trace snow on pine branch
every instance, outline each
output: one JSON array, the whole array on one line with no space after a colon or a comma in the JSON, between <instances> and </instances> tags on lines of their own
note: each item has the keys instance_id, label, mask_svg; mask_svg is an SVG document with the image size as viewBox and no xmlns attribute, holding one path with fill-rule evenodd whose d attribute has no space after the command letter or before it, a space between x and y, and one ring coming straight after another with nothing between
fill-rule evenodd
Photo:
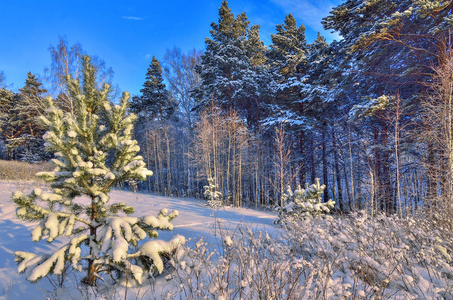
<instances>
[{"instance_id":1,"label":"snow on pine branch","mask_svg":"<svg viewBox=\"0 0 453 300\"><path fill-rule=\"evenodd\" d=\"M173 230L173 225L169 222L180 214L176 210L170 213L166 209L162 209L157 217L151 216L145 216L140 218L132 217L113 217L105 220L105 225L102 225L99 229L98 235L96 237L96 242L101 246L100 251L109 257L115 262L120 262L125 260L128 256L127 252L128 252L129 243L136 246L139 241L145 239L148 235L152 238L157 238L159 233L155 230Z\"/></svg>"},{"instance_id":2,"label":"snow on pine branch","mask_svg":"<svg viewBox=\"0 0 453 300\"><path fill-rule=\"evenodd\" d=\"M28 281L35 282L51 273L58 275L62 273L66 266L66 261L69 257L72 263L74 269L81 269L80 260L79 262L81 252L80 245L83 241L87 239L89 235L82 235L72 239L69 243L62 247L51 255L40 254L42 255L20 251L15 251L15 260L18 264L18 272L21 273L25 272Z\"/></svg>"},{"instance_id":3,"label":"snow on pine branch","mask_svg":"<svg viewBox=\"0 0 453 300\"><path fill-rule=\"evenodd\" d=\"M384 110L389 103L389 99L387 96L383 95L379 97L374 99L369 99L360 104L354 105L350 111L349 113L349 117L354 120L356 120L361 118L375 115L378 112Z\"/></svg>"}]
</instances>

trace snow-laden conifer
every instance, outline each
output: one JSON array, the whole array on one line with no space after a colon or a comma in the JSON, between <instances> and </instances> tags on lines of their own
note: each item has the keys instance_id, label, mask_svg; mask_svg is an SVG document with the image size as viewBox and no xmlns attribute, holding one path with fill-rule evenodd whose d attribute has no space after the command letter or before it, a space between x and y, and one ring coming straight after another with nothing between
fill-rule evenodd
<instances>
[{"instance_id":1,"label":"snow-laden conifer","mask_svg":"<svg viewBox=\"0 0 453 300\"><path fill-rule=\"evenodd\" d=\"M276 222L296 221L303 218L311 217L315 217L328 212L333 208L334 208L335 202L331 200L322 203L322 196L326 185L321 185L319 179L316 177L315 183L309 186L307 182L305 188L305 189L298 186L294 193L289 185L286 192L282 196L284 205L278 208L279 219Z\"/></svg>"},{"instance_id":2,"label":"snow-laden conifer","mask_svg":"<svg viewBox=\"0 0 453 300\"><path fill-rule=\"evenodd\" d=\"M215 182L214 178L208 178L208 185L204 186L204 195L207 200L210 207L217 208L221 207L223 205L222 194L218 189L219 188L217 184L215 184Z\"/></svg>"},{"instance_id":3,"label":"snow-laden conifer","mask_svg":"<svg viewBox=\"0 0 453 300\"><path fill-rule=\"evenodd\" d=\"M36 254L20 251L15 252L19 272L25 272L28 280L34 282L50 274L60 274L70 267L76 270L86 272L85 283L92 286L104 273L121 282L127 273L132 273L132 277L139 284L152 273L160 273L164 270L161 255L171 253L180 243L184 243L184 237L178 235L169 242L153 240L138 246L138 242L148 237L158 238L157 230L172 230L173 226L170 221L178 215L178 211L168 212L165 208L156 216L128 217L135 210L125 203L110 203L108 193L116 183L127 180L143 180L152 175L151 171L146 168L142 157L137 155L140 149L136 141L132 138L133 126L136 116L128 113L128 93L124 92L119 105L110 101L111 88L105 83L101 89L96 84L96 69L90 62L90 57L84 57L83 81L67 77L68 90L75 104L74 113L65 113L57 107L51 98L47 98L47 114L40 118L48 130L44 136L47 149L55 155L53 172L41 172L36 175L51 183L49 193L36 188L30 195L25 195L21 192L15 192L12 197L17 207L16 213L19 218L29 221L39 222L32 232L32 238L35 242L45 238L49 243L64 235L67 242L52 254ZM84 196L90 199L89 203L85 203L80 196Z\"/></svg>"}]
</instances>

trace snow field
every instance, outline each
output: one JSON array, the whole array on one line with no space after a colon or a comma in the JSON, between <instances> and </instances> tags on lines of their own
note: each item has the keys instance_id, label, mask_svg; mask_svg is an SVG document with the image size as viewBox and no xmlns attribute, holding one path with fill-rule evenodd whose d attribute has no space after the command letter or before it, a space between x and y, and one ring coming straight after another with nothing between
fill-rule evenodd
<instances>
[{"instance_id":1,"label":"snow field","mask_svg":"<svg viewBox=\"0 0 453 300\"><path fill-rule=\"evenodd\" d=\"M26 194L38 187L46 192L45 186L30 182L14 182L0 181L0 258L0 299L36 299L36 295L42 295L43 300L47 294L62 299L80 298L81 294L74 278L75 274L71 274L66 277L68 281L67 289L56 289L46 278L35 284L31 284L25 280L26 276L17 273L17 266L14 260L14 251L24 251L40 254L44 253L50 255L67 243L69 239L57 239L50 244L45 241L33 242L30 237L37 224L21 221L15 215L15 208L11 199L11 194L16 191L20 191ZM164 207L169 211L178 210L180 215L172 221L173 231L159 231L159 239L168 242L181 236L192 240L213 234L214 214L225 224L234 227L243 222L252 222L258 224L262 227L271 225L275 217L273 214L245 209L226 209L215 212L202 201L192 199L170 198L116 190L110 193L111 203L125 202L135 208L135 212L131 217L137 217L145 215L157 215ZM143 248L143 252L149 250L153 247L165 247L165 244L157 244L152 240ZM88 204L89 199L81 197L76 199L76 202ZM137 293L143 292L144 288L128 292L131 298ZM107 291L112 287L106 287ZM147 220L152 222L157 220Z\"/></svg>"}]
</instances>

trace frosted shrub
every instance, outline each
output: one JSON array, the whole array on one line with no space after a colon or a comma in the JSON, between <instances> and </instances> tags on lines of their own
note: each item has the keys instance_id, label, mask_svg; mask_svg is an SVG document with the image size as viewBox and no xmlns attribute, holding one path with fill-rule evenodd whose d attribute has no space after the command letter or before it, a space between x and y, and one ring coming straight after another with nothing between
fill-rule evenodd
<instances>
[{"instance_id":1,"label":"frosted shrub","mask_svg":"<svg viewBox=\"0 0 453 300\"><path fill-rule=\"evenodd\" d=\"M314 217L329 212L335 206L335 202L331 200L325 203L322 202L322 195L326 185L321 185L318 177L310 187L307 182L305 189L298 186L294 193L289 185L286 191L283 195L283 207L279 207L277 208L279 219L276 221L279 223L309 217Z\"/></svg>"},{"instance_id":2,"label":"frosted shrub","mask_svg":"<svg viewBox=\"0 0 453 300\"><path fill-rule=\"evenodd\" d=\"M214 179L215 178L208 178L208 185L204 187L204 196L207 200L208 203L210 207L215 208L221 207L223 205L222 194L222 193L218 191L218 185L215 184Z\"/></svg>"},{"instance_id":3,"label":"frosted shrub","mask_svg":"<svg viewBox=\"0 0 453 300\"><path fill-rule=\"evenodd\" d=\"M364 212L359 212L347 217L330 217L302 220L287 224L286 238L294 242L293 251L302 254L313 266L317 273L324 269L330 274L325 286L317 282L318 289L313 289L314 295L325 295L329 292L325 287L331 287L333 291L337 285L349 285L348 289L352 298L359 299L365 298L396 299L447 299L453 297L453 266L451 258L453 251L451 243L452 236L443 236L436 231L426 230L421 221L413 219L399 219L393 216L389 217L382 215L372 218Z\"/></svg>"},{"instance_id":4,"label":"frosted shrub","mask_svg":"<svg viewBox=\"0 0 453 300\"><path fill-rule=\"evenodd\" d=\"M263 232L253 230L249 227L241 226L232 234L222 230L219 239L219 248L214 247L203 239L196 242L193 248L185 247L179 249L172 262L176 270L166 278L173 283L176 290L175 298L181 295L188 299L298 299L304 283L300 280L309 270L310 265L306 265L291 254L290 247L287 241L280 240Z\"/></svg>"},{"instance_id":5,"label":"frosted shrub","mask_svg":"<svg viewBox=\"0 0 453 300\"><path fill-rule=\"evenodd\" d=\"M89 57L84 57L83 85L77 80L68 79L68 88L75 107L75 113L63 113L50 97L47 102L47 114L41 118L48 130L44 137L47 149L56 155L53 161L55 168L52 172L41 172L36 175L51 183L49 192L36 188L30 195L25 195L21 192L14 192L12 198L17 207L16 214L21 219L39 223L32 232L33 242L46 239L49 243L61 238L63 245L53 253L37 254L21 251L15 252L19 273L24 272L29 281L34 282L50 274L62 275L70 268L77 271L84 271L86 275L83 281L90 286L95 286L98 280L113 279L115 283L140 284L149 277L163 272L164 266L162 257L171 253L186 239L178 235L168 242L157 240L146 241L139 246L139 242L147 238L158 238L158 230L173 230L171 220L178 216L178 211L169 212L163 208L157 216L129 217L134 209L125 203L110 203L109 191L116 183L128 180L144 180L153 173L146 168L142 157L137 155L140 149L136 140L132 139L133 126L136 116L127 112L129 94L124 92L119 105L113 105L109 99L110 87L105 84L102 89L97 88L95 78L95 68L90 64Z\"/></svg>"},{"instance_id":6,"label":"frosted shrub","mask_svg":"<svg viewBox=\"0 0 453 300\"><path fill-rule=\"evenodd\" d=\"M196 242L194 248L185 247L178 250L171 262L175 269L173 273L167 277L175 298L200 299L453 299L453 271L451 235L442 235L436 231L426 230L421 221L412 219L399 219L382 215L372 219L364 211L347 217L333 217L328 215L323 218L307 218L285 223L284 229L278 229L271 234L253 229L247 226L240 226L234 232L221 230L217 243L209 243L203 239Z\"/></svg>"}]
</instances>

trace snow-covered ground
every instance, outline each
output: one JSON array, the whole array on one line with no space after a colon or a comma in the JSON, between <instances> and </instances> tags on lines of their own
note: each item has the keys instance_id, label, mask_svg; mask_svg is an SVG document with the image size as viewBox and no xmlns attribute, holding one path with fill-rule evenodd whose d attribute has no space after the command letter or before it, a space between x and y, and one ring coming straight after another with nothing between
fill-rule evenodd
<instances>
[{"instance_id":1,"label":"snow-covered ground","mask_svg":"<svg viewBox=\"0 0 453 300\"><path fill-rule=\"evenodd\" d=\"M179 211L179 216L173 220L174 230L170 232L160 232L159 239L170 240L172 236L179 234L189 239L214 235L213 226L216 220L221 222L223 227L235 229L240 223L249 223L258 228L271 228L276 217L273 213L241 208L227 208L216 211L205 205L205 202L196 199L163 197L146 194L123 191L114 191L110 194L112 203L117 202L125 202L135 208L134 216L155 215L163 208ZM11 199L11 193L18 190L28 192L38 184L34 183L0 182L0 299L19 299L26 300L45 299L46 291L53 290L52 286L46 278L36 284L32 284L26 281L24 276L17 273L17 267L14 261L14 252L19 250L37 253L50 253L63 244L56 240L50 244L45 241L32 242L30 234L36 223L27 223L16 218L15 213L15 208Z\"/></svg>"},{"instance_id":2,"label":"snow-covered ground","mask_svg":"<svg viewBox=\"0 0 453 300\"><path fill-rule=\"evenodd\" d=\"M443 228L441 223L433 227L431 221L419 218L377 215L372 218L366 211L356 212L344 217L328 215L317 218L302 218L293 223L286 223L286 229L273 225L276 214L248 209L227 208L214 211L202 201L193 199L171 198L121 191L115 191L110 194L112 202L124 202L135 207L135 216L156 215L163 208L180 211L179 217L173 220L174 231L160 232L160 239L167 241L177 234L183 235L189 240L185 247L180 248L168 263L173 266L171 273L163 274L150 285L129 290L118 286L104 285L99 297L88 296L86 290L77 286L81 276L74 278L75 274L68 276L64 290L55 289L47 278L33 285L25 280L25 276L18 274L13 255L16 250L39 253L51 253L63 243L56 241L50 244L43 241L36 243L31 241L30 233L34 225L18 220L10 196L13 191L29 192L37 184L0 182L0 299L58 299L167 299L164 293L170 293L170 299L390 299L453 299L453 233ZM446 216L445 221L451 222L451 217Z\"/></svg>"}]
</instances>

